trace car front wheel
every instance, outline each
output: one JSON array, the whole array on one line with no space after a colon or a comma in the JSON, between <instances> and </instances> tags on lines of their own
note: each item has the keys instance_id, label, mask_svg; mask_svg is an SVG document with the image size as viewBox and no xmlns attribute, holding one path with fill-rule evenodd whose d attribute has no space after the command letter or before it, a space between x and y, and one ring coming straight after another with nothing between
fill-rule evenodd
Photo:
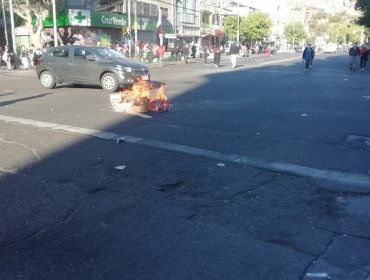
<instances>
[{"instance_id":1,"label":"car front wheel","mask_svg":"<svg viewBox=\"0 0 370 280\"><path fill-rule=\"evenodd\" d=\"M101 80L101 85L103 89L104 90L111 93L117 91L118 87L119 87L117 79L115 75L111 73L107 73L105 74L104 74Z\"/></svg>"},{"instance_id":2,"label":"car front wheel","mask_svg":"<svg viewBox=\"0 0 370 280\"><path fill-rule=\"evenodd\" d=\"M41 73L40 78L41 83L45 88L49 88L50 89L54 88L56 84L55 79L52 74L48 71L44 71L46 72Z\"/></svg>"}]
</instances>

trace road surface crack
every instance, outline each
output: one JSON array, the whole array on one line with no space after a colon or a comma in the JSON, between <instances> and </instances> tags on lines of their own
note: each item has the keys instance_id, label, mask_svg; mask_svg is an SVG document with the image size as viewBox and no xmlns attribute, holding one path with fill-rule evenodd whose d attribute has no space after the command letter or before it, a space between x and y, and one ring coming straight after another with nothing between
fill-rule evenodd
<instances>
[{"instance_id":1,"label":"road surface crack","mask_svg":"<svg viewBox=\"0 0 370 280\"><path fill-rule=\"evenodd\" d=\"M336 236L337 235L333 234L330 239L326 244L324 249L323 250L323 251L316 255L316 256L304 269L299 279L304 280L308 271L310 267L314 264L327 252L329 248L333 243Z\"/></svg>"}]
</instances>

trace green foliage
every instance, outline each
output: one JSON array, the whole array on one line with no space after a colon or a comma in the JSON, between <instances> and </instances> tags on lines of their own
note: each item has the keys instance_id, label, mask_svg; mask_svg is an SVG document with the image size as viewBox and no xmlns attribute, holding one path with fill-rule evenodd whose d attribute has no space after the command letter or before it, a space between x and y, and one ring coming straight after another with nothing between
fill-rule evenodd
<instances>
[{"instance_id":1,"label":"green foliage","mask_svg":"<svg viewBox=\"0 0 370 280\"><path fill-rule=\"evenodd\" d=\"M240 34L241 40L247 40L256 41L263 40L271 34L271 30L273 25L272 21L267 14L260 12L255 12L250 14L247 17L243 17L240 26Z\"/></svg>"},{"instance_id":2,"label":"green foliage","mask_svg":"<svg viewBox=\"0 0 370 280\"><path fill-rule=\"evenodd\" d=\"M338 14L332 15L320 10L311 17L308 22L309 29L310 35L309 33L310 38L321 36L328 42L337 42L338 44L354 40L359 41L360 39L358 35L361 28L359 25L354 24L355 20L352 16L349 15L344 12Z\"/></svg>"},{"instance_id":3,"label":"green foliage","mask_svg":"<svg viewBox=\"0 0 370 280\"><path fill-rule=\"evenodd\" d=\"M231 15L224 18L224 29L229 39L236 40L237 36L237 16L233 15Z\"/></svg>"},{"instance_id":4,"label":"green foliage","mask_svg":"<svg viewBox=\"0 0 370 280\"><path fill-rule=\"evenodd\" d=\"M284 35L288 42L289 43L293 44L297 44L308 37L304 29L304 27L302 23L297 21L296 22L292 22L286 25L284 31Z\"/></svg>"},{"instance_id":5,"label":"green foliage","mask_svg":"<svg viewBox=\"0 0 370 280\"><path fill-rule=\"evenodd\" d=\"M357 0L356 4L356 8L361 10L363 14L362 15L359 19L358 22L360 25L364 25L365 26L370 27L370 1L368 0Z\"/></svg>"},{"instance_id":6,"label":"green foliage","mask_svg":"<svg viewBox=\"0 0 370 280\"><path fill-rule=\"evenodd\" d=\"M271 33L271 29L273 24L271 20L268 15L261 12L255 12L250 14L246 17L239 17L239 24L240 40L250 40L254 41L261 40L265 39ZM237 40L237 34L238 26L237 28L238 20L236 15L227 16L224 20L224 28L227 35L229 39L233 40Z\"/></svg>"}]
</instances>

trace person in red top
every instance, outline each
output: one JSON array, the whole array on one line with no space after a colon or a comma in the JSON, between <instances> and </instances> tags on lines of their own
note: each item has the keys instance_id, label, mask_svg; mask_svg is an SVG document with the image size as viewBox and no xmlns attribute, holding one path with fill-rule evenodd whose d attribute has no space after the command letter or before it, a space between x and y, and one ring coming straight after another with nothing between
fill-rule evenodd
<instances>
[{"instance_id":1,"label":"person in red top","mask_svg":"<svg viewBox=\"0 0 370 280\"><path fill-rule=\"evenodd\" d=\"M217 69L220 65L221 52L219 47L215 45L212 48L212 52L214 56L214 64L216 68L217 66Z\"/></svg>"},{"instance_id":2,"label":"person in red top","mask_svg":"<svg viewBox=\"0 0 370 280\"><path fill-rule=\"evenodd\" d=\"M366 64L368 60L369 54L369 49L364 45L362 45L360 49L360 70L363 72L365 69Z\"/></svg>"},{"instance_id":3,"label":"person in red top","mask_svg":"<svg viewBox=\"0 0 370 280\"><path fill-rule=\"evenodd\" d=\"M163 64L164 51L164 47L163 46L159 46L157 50L158 62L159 66L162 66Z\"/></svg>"}]
</instances>

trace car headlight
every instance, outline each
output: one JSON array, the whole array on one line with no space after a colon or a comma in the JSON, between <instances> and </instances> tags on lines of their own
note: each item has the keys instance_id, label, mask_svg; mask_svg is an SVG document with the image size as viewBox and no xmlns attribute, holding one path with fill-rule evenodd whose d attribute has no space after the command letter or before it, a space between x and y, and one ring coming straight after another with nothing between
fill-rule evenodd
<instances>
[{"instance_id":1,"label":"car headlight","mask_svg":"<svg viewBox=\"0 0 370 280\"><path fill-rule=\"evenodd\" d=\"M121 65L116 65L115 67L118 71L123 72L132 72L132 68L130 67L124 67Z\"/></svg>"},{"instance_id":2,"label":"car headlight","mask_svg":"<svg viewBox=\"0 0 370 280\"><path fill-rule=\"evenodd\" d=\"M123 67L120 65L116 65L115 67L118 71L122 72L123 71Z\"/></svg>"}]
</instances>

